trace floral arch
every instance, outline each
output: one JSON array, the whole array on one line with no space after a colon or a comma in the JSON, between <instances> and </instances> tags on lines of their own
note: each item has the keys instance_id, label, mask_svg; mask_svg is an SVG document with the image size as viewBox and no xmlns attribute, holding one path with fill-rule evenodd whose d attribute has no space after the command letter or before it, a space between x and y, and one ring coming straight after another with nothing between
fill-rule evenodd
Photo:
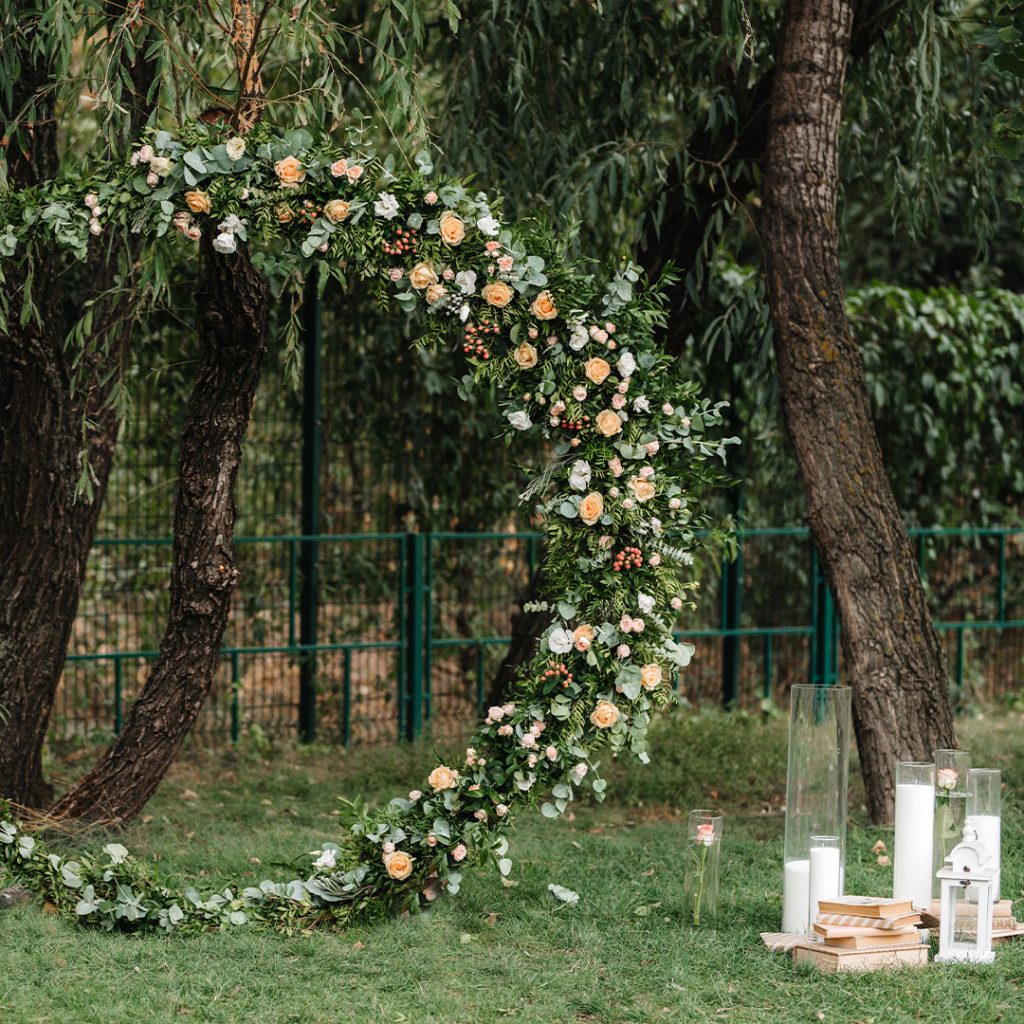
<instances>
[{"instance_id":1,"label":"floral arch","mask_svg":"<svg viewBox=\"0 0 1024 1024\"><path fill-rule=\"evenodd\" d=\"M503 399L505 433L529 432L551 455L520 498L535 505L546 537L545 578L552 621L506 703L489 709L459 764L439 764L414 789L376 812L351 812L338 839L315 853L309 877L204 895L172 890L116 842L73 860L50 853L0 803L0 862L10 874L83 923L109 929L191 931L261 922L287 928L331 924L418 908L444 891L457 893L464 865L473 858L493 858L503 876L511 870L504 831L518 809L538 804L544 816L558 817L586 784L602 800L605 785L596 756L628 750L645 761L651 713L673 701L673 675L688 665L693 648L673 639L673 623L692 602L694 530L705 522L698 497L732 439L710 439L705 430L721 423L721 407L698 397L695 386L677 381L654 333L666 321L661 297L630 264L603 282L569 259L553 232L533 224L501 224L499 201L456 180L432 180L428 160L406 174L380 162L357 143L341 149L328 137L258 126L244 139L200 124L154 133L129 157L89 180L0 193L0 256L10 258L39 238L54 240L84 259L91 239L117 227L191 248L202 232L213 232L216 252L227 255L246 242L256 260L277 270L363 276L380 297L424 318L424 343L459 343L468 359L460 395L482 382L494 383Z\"/></svg>"}]
</instances>

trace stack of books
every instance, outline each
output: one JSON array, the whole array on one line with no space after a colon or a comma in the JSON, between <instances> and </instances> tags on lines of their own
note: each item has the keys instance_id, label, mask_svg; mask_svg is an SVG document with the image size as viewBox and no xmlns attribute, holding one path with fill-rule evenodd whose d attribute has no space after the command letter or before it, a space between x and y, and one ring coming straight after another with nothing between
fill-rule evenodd
<instances>
[{"instance_id":1,"label":"stack of books","mask_svg":"<svg viewBox=\"0 0 1024 1024\"><path fill-rule=\"evenodd\" d=\"M812 962L823 969L836 971L867 970L890 966L927 963L928 947L922 944L917 930L922 921L910 902L872 897L845 896L819 902L812 930L817 940L795 947L794 958L798 961Z\"/></svg>"},{"instance_id":2,"label":"stack of books","mask_svg":"<svg viewBox=\"0 0 1024 1024\"><path fill-rule=\"evenodd\" d=\"M812 927L814 933L822 938L825 944L846 948L863 949L899 945L918 941L917 928L922 919L910 902L867 897L847 896L819 901L817 915Z\"/></svg>"},{"instance_id":3,"label":"stack of books","mask_svg":"<svg viewBox=\"0 0 1024 1024\"><path fill-rule=\"evenodd\" d=\"M993 906L992 933L994 938L1017 935L1019 926L1013 914L1012 901L1007 899L995 902ZM970 907L961 908L965 916L962 920L958 914L957 930L970 934L976 929L976 917ZM941 901L936 899L931 902L930 912L923 915L924 924L928 927L937 928L940 924Z\"/></svg>"}]
</instances>

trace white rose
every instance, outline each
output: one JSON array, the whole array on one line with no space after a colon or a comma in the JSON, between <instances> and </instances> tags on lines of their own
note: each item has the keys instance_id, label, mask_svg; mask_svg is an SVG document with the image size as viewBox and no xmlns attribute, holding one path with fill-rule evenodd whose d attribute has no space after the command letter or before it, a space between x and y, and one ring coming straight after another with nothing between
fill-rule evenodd
<instances>
[{"instance_id":1,"label":"white rose","mask_svg":"<svg viewBox=\"0 0 1024 1024\"><path fill-rule=\"evenodd\" d=\"M587 489L590 483L592 472L590 464L586 460L580 459L575 461L571 469L569 480L569 484L573 489L583 491Z\"/></svg>"},{"instance_id":2,"label":"white rose","mask_svg":"<svg viewBox=\"0 0 1024 1024\"><path fill-rule=\"evenodd\" d=\"M567 653L573 648L574 642L574 638L573 633L563 628L559 627L552 630L548 638L548 646L550 651L555 654L562 654Z\"/></svg>"},{"instance_id":3,"label":"white rose","mask_svg":"<svg viewBox=\"0 0 1024 1024\"><path fill-rule=\"evenodd\" d=\"M219 231L233 234L241 233L244 241L245 227L246 222L241 220L236 214L229 214L218 226Z\"/></svg>"},{"instance_id":4,"label":"white rose","mask_svg":"<svg viewBox=\"0 0 1024 1024\"><path fill-rule=\"evenodd\" d=\"M640 592L638 595L638 605L641 612L645 614L649 614L653 611L655 600L653 596Z\"/></svg>"},{"instance_id":5,"label":"white rose","mask_svg":"<svg viewBox=\"0 0 1024 1024\"><path fill-rule=\"evenodd\" d=\"M238 136L234 136L225 143L225 147L228 157L233 161L239 160L244 154L246 150L246 143L244 139Z\"/></svg>"},{"instance_id":6,"label":"white rose","mask_svg":"<svg viewBox=\"0 0 1024 1024\"><path fill-rule=\"evenodd\" d=\"M237 249L237 245L234 234L229 232L222 232L216 236L213 242L213 246L217 252L224 254L234 253Z\"/></svg>"},{"instance_id":7,"label":"white rose","mask_svg":"<svg viewBox=\"0 0 1024 1024\"><path fill-rule=\"evenodd\" d=\"M493 217L489 215L479 218L476 222L476 226L484 235L495 236L499 233L500 227L500 223Z\"/></svg>"},{"instance_id":8,"label":"white rose","mask_svg":"<svg viewBox=\"0 0 1024 1024\"><path fill-rule=\"evenodd\" d=\"M333 868L336 866L336 856L334 850L326 849L321 852L319 856L313 863L313 867L318 869Z\"/></svg>"},{"instance_id":9,"label":"white rose","mask_svg":"<svg viewBox=\"0 0 1024 1024\"><path fill-rule=\"evenodd\" d=\"M384 192L380 192L378 201L374 203L374 211L376 215L384 219L392 219L397 216L399 209L399 204L397 198L392 194Z\"/></svg>"},{"instance_id":10,"label":"white rose","mask_svg":"<svg viewBox=\"0 0 1024 1024\"><path fill-rule=\"evenodd\" d=\"M518 411L507 414L507 418L511 426L518 430L526 430L532 427L533 423L526 411Z\"/></svg>"},{"instance_id":11,"label":"white rose","mask_svg":"<svg viewBox=\"0 0 1024 1024\"><path fill-rule=\"evenodd\" d=\"M621 377L631 377L637 368L636 360L628 350L624 350L621 354L616 366Z\"/></svg>"},{"instance_id":12,"label":"white rose","mask_svg":"<svg viewBox=\"0 0 1024 1024\"><path fill-rule=\"evenodd\" d=\"M587 330L582 324L577 324L572 329L570 337L569 346L573 351L578 351L584 347L587 343L589 338Z\"/></svg>"},{"instance_id":13,"label":"white rose","mask_svg":"<svg viewBox=\"0 0 1024 1024\"><path fill-rule=\"evenodd\" d=\"M644 396L638 396L633 403L633 407L636 412L645 413L650 413L651 410L649 400Z\"/></svg>"},{"instance_id":14,"label":"white rose","mask_svg":"<svg viewBox=\"0 0 1024 1024\"><path fill-rule=\"evenodd\" d=\"M167 157L157 156L153 156L149 162L150 166L150 170L160 176L165 176L171 170L172 164L171 160Z\"/></svg>"},{"instance_id":15,"label":"white rose","mask_svg":"<svg viewBox=\"0 0 1024 1024\"><path fill-rule=\"evenodd\" d=\"M471 295L475 293L476 289L476 281L477 275L475 271L469 270L464 270L455 275L454 282L462 294Z\"/></svg>"}]
</instances>

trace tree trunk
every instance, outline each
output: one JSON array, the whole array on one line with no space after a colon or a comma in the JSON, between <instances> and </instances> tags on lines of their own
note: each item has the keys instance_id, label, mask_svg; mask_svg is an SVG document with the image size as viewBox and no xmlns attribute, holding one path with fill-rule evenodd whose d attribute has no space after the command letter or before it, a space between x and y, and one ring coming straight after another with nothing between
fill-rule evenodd
<instances>
[{"instance_id":1,"label":"tree trunk","mask_svg":"<svg viewBox=\"0 0 1024 1024\"><path fill-rule=\"evenodd\" d=\"M269 307L267 280L253 266L244 247L231 256L214 252L210 230L203 235L202 268L198 300L201 355L193 384L180 444L179 479L175 512L170 608L158 659L119 736L90 773L52 809L54 814L79 818L128 821L138 813L156 790L208 695L220 661L220 648L237 576L232 547L236 512L234 494L241 450L266 348Z\"/></svg>"},{"instance_id":2,"label":"tree trunk","mask_svg":"<svg viewBox=\"0 0 1024 1024\"><path fill-rule=\"evenodd\" d=\"M788 0L776 70L765 162L762 233L784 415L806 490L811 531L839 609L845 664L854 693L854 717L870 816L876 822L892 820L895 761L907 758L927 761L935 748L955 745L944 654L931 620L914 555L885 471L870 412L862 362L845 311L837 244L838 135L841 121L843 87L854 11L850 0Z\"/></svg>"},{"instance_id":3,"label":"tree trunk","mask_svg":"<svg viewBox=\"0 0 1024 1024\"><path fill-rule=\"evenodd\" d=\"M42 750L85 575L86 564L109 477L117 430L116 417L107 400L118 379L121 354L132 320L123 316L125 302L98 301L94 310L96 330L119 323L106 349L89 357L78 398L72 395L64 344L68 324L63 314L66 299L60 288L62 262L51 248L41 247L30 268L16 265L7 278L8 295L12 297L8 332L0 338L0 606L0 795L27 806L45 806L53 794L42 773ZM27 62L12 92L10 111L13 116L36 94L41 124L18 133L9 149L8 166L11 185L27 189L55 176L58 169L55 122L46 88L49 72L44 66ZM102 250L89 259L89 291L94 298L114 282L118 253ZM94 486L90 499L76 493L83 419L88 422L87 455ZM141 60L129 69L144 101L153 66ZM18 323L22 291L29 283L39 317ZM133 104L133 128L145 121L145 109Z\"/></svg>"}]
</instances>

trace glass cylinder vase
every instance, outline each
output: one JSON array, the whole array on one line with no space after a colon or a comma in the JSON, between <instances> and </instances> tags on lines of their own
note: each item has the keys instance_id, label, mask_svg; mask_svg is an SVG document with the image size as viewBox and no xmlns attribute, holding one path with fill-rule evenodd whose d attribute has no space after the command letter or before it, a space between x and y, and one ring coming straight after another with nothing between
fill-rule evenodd
<instances>
[{"instance_id":1,"label":"glass cylinder vase","mask_svg":"<svg viewBox=\"0 0 1024 1024\"><path fill-rule=\"evenodd\" d=\"M966 815L971 818L979 839L991 859L991 865L995 873L993 888L993 899L997 902L1000 898L1001 831L1001 772L995 769L976 768L968 771L967 786Z\"/></svg>"},{"instance_id":2,"label":"glass cylinder vase","mask_svg":"<svg viewBox=\"0 0 1024 1024\"><path fill-rule=\"evenodd\" d=\"M806 933L813 919L810 903L810 885L812 836L829 836L838 838L839 864L839 895L843 892L848 795L848 769L851 722L851 692L849 687L796 685L790 689L790 718L785 829L782 930L788 933Z\"/></svg>"},{"instance_id":3,"label":"glass cylinder vase","mask_svg":"<svg viewBox=\"0 0 1024 1024\"><path fill-rule=\"evenodd\" d=\"M930 762L897 762L896 773L893 898L899 900L908 900L918 909L930 909L932 889L932 855L935 801L935 765Z\"/></svg>"},{"instance_id":4,"label":"glass cylinder vase","mask_svg":"<svg viewBox=\"0 0 1024 1024\"><path fill-rule=\"evenodd\" d=\"M695 926L715 927L717 923L718 888L721 838L724 817L718 811L706 809L691 810L688 819L685 881L684 895L687 918Z\"/></svg>"},{"instance_id":5,"label":"glass cylinder vase","mask_svg":"<svg viewBox=\"0 0 1024 1024\"><path fill-rule=\"evenodd\" d=\"M966 813L968 772L972 766L970 752L950 749L941 749L934 752L935 776L935 797L932 866L932 896L934 900L941 896L941 882L935 873L945 864L946 858L961 840Z\"/></svg>"}]
</instances>

